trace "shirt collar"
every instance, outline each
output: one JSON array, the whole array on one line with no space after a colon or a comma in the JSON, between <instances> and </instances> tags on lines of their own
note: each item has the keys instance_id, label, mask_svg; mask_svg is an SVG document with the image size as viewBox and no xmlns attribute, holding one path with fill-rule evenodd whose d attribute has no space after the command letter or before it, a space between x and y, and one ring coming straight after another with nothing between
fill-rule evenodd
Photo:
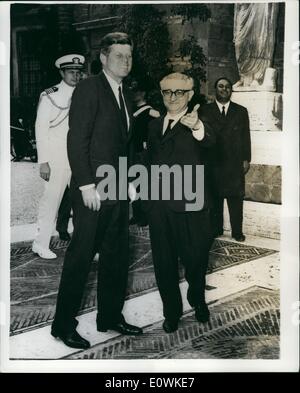
<instances>
[{"instance_id":1,"label":"shirt collar","mask_svg":"<svg viewBox=\"0 0 300 393\"><path fill-rule=\"evenodd\" d=\"M173 128L177 122L181 119L181 117L185 115L188 109L187 107L186 109L181 112L180 113L175 115L168 112L165 117L164 122L164 128L167 127L169 120L173 120L172 125L171 123L171 128Z\"/></svg>"},{"instance_id":2,"label":"shirt collar","mask_svg":"<svg viewBox=\"0 0 300 393\"><path fill-rule=\"evenodd\" d=\"M167 112L167 113L164 119L163 126L163 133L164 133L168 125L169 120L173 120L173 121L170 128L172 129L177 123L181 118L183 116L184 116L188 109L187 107L186 109L178 114L174 115Z\"/></svg>"},{"instance_id":3,"label":"shirt collar","mask_svg":"<svg viewBox=\"0 0 300 393\"><path fill-rule=\"evenodd\" d=\"M72 92L75 88L75 86L71 86L67 84L64 80L61 80L61 82L59 84L62 88L68 91Z\"/></svg>"},{"instance_id":4,"label":"shirt collar","mask_svg":"<svg viewBox=\"0 0 300 393\"><path fill-rule=\"evenodd\" d=\"M118 91L118 87L119 89L120 85L122 90L122 82L119 84L110 76L103 70L103 72L108 81L110 85L114 91Z\"/></svg>"},{"instance_id":5,"label":"shirt collar","mask_svg":"<svg viewBox=\"0 0 300 393\"><path fill-rule=\"evenodd\" d=\"M119 99L119 87L121 87L121 91L124 98L123 91L123 87L122 82L119 84L112 78L103 70L103 72L111 88L117 102L119 106L119 108L121 107ZM126 115L127 123L128 129L130 125L130 120L126 104L126 101L124 102Z\"/></svg>"},{"instance_id":6,"label":"shirt collar","mask_svg":"<svg viewBox=\"0 0 300 393\"><path fill-rule=\"evenodd\" d=\"M229 100L226 104L222 103L220 103L220 102L216 100L216 103L221 113L222 113L223 105L225 108L225 113L227 114L228 109L231 101Z\"/></svg>"}]
</instances>

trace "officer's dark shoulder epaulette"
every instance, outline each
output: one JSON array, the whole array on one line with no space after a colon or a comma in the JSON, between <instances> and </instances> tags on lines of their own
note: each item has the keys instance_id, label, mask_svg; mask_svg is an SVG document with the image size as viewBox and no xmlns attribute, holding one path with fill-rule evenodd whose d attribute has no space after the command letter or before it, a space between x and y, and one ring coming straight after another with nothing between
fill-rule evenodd
<instances>
[{"instance_id":1,"label":"officer's dark shoulder epaulette","mask_svg":"<svg viewBox=\"0 0 300 393\"><path fill-rule=\"evenodd\" d=\"M42 94L46 94L48 95L52 93L56 92L60 89L56 86L55 86L48 88L44 90Z\"/></svg>"}]
</instances>

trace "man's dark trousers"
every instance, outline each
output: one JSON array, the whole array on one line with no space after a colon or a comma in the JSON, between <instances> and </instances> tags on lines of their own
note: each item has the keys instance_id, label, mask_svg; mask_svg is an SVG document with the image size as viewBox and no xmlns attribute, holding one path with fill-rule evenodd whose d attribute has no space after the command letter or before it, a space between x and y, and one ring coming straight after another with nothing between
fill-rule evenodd
<instances>
[{"instance_id":1,"label":"man's dark trousers","mask_svg":"<svg viewBox=\"0 0 300 393\"><path fill-rule=\"evenodd\" d=\"M182 315L182 301L179 284L178 263L179 258L185 269L185 276L188 286L187 298L191 306L194 307L205 302L205 278L208 264L209 250L212 244L212 234L208 210L181 213L171 210L164 201L152 202L152 206L148 213L149 219L149 224L153 261L157 283L162 300L164 317L170 321L177 321Z\"/></svg>"},{"instance_id":2,"label":"man's dark trousers","mask_svg":"<svg viewBox=\"0 0 300 393\"><path fill-rule=\"evenodd\" d=\"M56 230L59 232L68 232L68 225L71 213L71 204L70 191L68 186L67 186L64 193L58 212L57 220L56 225Z\"/></svg>"},{"instance_id":3,"label":"man's dark trousers","mask_svg":"<svg viewBox=\"0 0 300 393\"><path fill-rule=\"evenodd\" d=\"M242 228L243 224L243 197L239 196L232 196L230 197L226 197L227 204L228 208L231 227L232 237L237 237L241 236L243 232ZM213 218L214 226L216 234L223 234L223 221L224 197L215 196L214 201Z\"/></svg>"},{"instance_id":4,"label":"man's dark trousers","mask_svg":"<svg viewBox=\"0 0 300 393\"><path fill-rule=\"evenodd\" d=\"M95 212L83 205L81 191L77 188L72 196L74 230L72 238L66 253L57 300L56 313L52 328L62 333L70 332L79 324L75 318L78 313L85 285L95 252L100 252L100 258L98 264L98 282L97 289L98 309L97 324L103 328L111 326L120 321L126 293L128 273L128 201L119 201L114 204L108 205L102 204L99 211Z\"/></svg>"}]
</instances>

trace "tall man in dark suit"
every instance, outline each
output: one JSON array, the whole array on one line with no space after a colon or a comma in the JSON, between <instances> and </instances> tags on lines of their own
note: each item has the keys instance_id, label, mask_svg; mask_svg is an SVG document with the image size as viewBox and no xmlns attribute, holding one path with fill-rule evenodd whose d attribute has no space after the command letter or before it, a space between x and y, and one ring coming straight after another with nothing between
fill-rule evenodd
<instances>
[{"instance_id":1,"label":"tall man in dark suit","mask_svg":"<svg viewBox=\"0 0 300 393\"><path fill-rule=\"evenodd\" d=\"M122 313L126 293L128 272L128 200L102 200L95 186L103 179L96 176L97 168L108 163L116 170L118 183L119 157L127 157L132 114L129 96L121 81L130 73L132 65L132 42L126 33L109 33L102 39L100 57L104 72L80 82L73 95L70 113L68 140L68 155L72 171L71 188L74 230L71 242L66 252L57 301L56 312L51 334L61 339L66 345L76 348L87 348L91 344L77 333L76 328L78 323L75 318L79 310L86 281L94 255L99 251L98 282L97 292L98 300L97 330L103 332L109 329L128 335L142 334L142 330L126 322Z\"/></svg>"},{"instance_id":2,"label":"tall man in dark suit","mask_svg":"<svg viewBox=\"0 0 300 393\"><path fill-rule=\"evenodd\" d=\"M149 200L148 205L148 214L153 260L158 288L162 299L164 318L163 329L168 333L176 331L183 311L181 294L179 285L178 262L179 257L185 268L185 276L189 286L187 296L188 301L195 310L196 319L200 322L206 322L209 318L209 311L205 301L205 277L207 268L209 252L212 242L212 232L210 228L208 190L202 187L199 193L204 193L204 204L193 211L188 210L185 189L181 190L181 197L175 196L176 190L171 187L169 200L164 200L162 194L158 200ZM197 176L196 167L200 168L203 164L202 149L208 147L214 143L214 136L210 131L209 127L200 120L197 112L199 105L195 106L192 112L188 113L188 104L194 93L193 87L194 83L192 78L180 73L173 73L162 79L160 85L164 103L168 114L151 122L149 127L148 148L148 164L151 169L157 165L161 166L165 165L170 168L174 165L179 165L182 169L187 165L192 169L191 176L183 172L182 184L195 185L197 181L202 181ZM160 186L163 187L165 182L163 176L161 178ZM155 179L152 179L151 188ZM175 185L176 181L171 183Z\"/></svg>"},{"instance_id":3,"label":"tall man in dark suit","mask_svg":"<svg viewBox=\"0 0 300 393\"><path fill-rule=\"evenodd\" d=\"M232 84L229 79L222 77L215 82L216 101L201 108L201 114L205 120L209 122L213 129L216 135L216 144L211 157L211 173L214 190L214 206L212 218L214 222L214 228L215 236L219 236L223 234L223 212L224 198L226 198L230 217L232 236L237 241L244 241L245 237L242 230L243 214L243 200L245 193L245 175L249 170L251 158L251 147L248 112L246 108L231 101L232 89Z\"/></svg>"}]
</instances>

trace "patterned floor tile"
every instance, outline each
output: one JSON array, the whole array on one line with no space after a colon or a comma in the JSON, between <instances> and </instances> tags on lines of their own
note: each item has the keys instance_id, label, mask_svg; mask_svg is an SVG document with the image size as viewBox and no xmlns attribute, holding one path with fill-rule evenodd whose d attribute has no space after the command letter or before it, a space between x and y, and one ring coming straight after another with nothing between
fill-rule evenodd
<instances>
[{"instance_id":1,"label":"patterned floor tile","mask_svg":"<svg viewBox=\"0 0 300 393\"><path fill-rule=\"evenodd\" d=\"M180 323L178 331L171 334L166 334L161 327L161 321L148 327L142 336L132 337L120 336L86 350L67 357L65 359L279 359L279 309L280 305L278 292L259 287L254 287L222 300L223 302L210 307L211 315L209 323L203 324L198 323L191 312L185 314Z\"/></svg>"},{"instance_id":2,"label":"patterned floor tile","mask_svg":"<svg viewBox=\"0 0 300 393\"><path fill-rule=\"evenodd\" d=\"M33 254L29 243L13 244L11 250L11 334L17 334L33 327L50 323L53 318L56 297L65 251L67 244L60 240L54 239L51 245L59 257L54 260L44 260ZM135 296L143 292L156 289L156 283L154 275L148 228L131 227L130 248L131 256L128 283L128 298ZM210 255L208 272L210 273L217 270L272 254L273 250L239 244L228 241L216 240L213 245ZM81 314L96 307L96 279L97 263L93 261L81 308ZM180 278L184 279L184 269L180 267ZM213 289L207 286L207 290Z\"/></svg>"}]
</instances>

